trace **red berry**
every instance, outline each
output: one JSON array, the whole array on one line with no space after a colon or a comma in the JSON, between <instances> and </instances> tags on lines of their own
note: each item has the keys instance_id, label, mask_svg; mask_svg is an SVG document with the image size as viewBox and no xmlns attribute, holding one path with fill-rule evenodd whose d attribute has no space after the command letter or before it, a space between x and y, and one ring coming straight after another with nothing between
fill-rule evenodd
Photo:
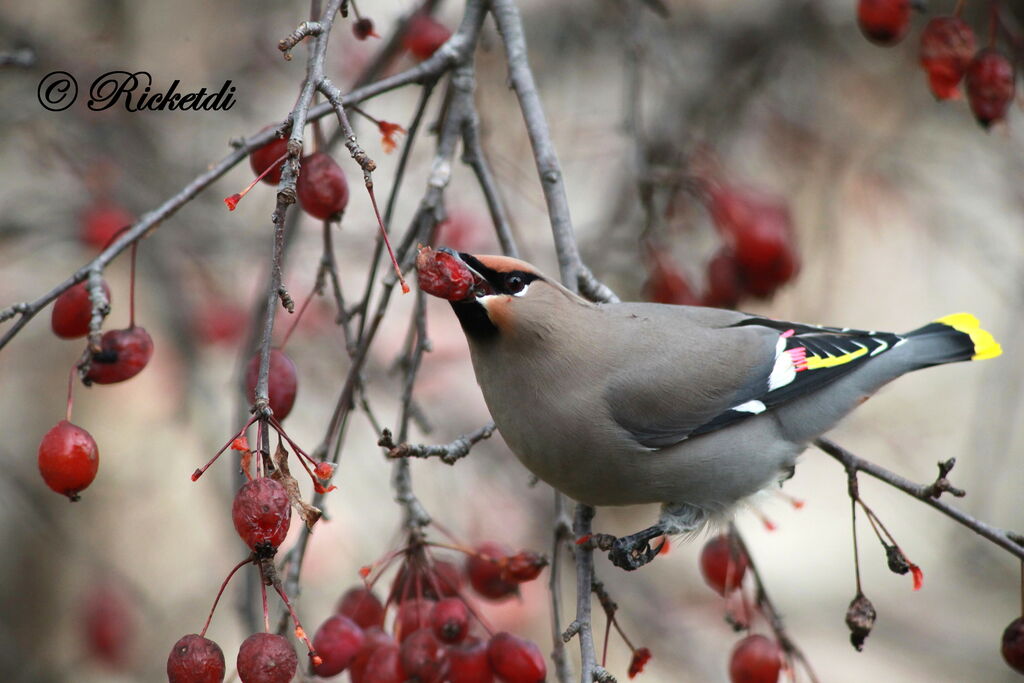
<instances>
[{"instance_id":1,"label":"red berry","mask_svg":"<svg viewBox=\"0 0 1024 683\"><path fill-rule=\"evenodd\" d=\"M226 667L224 656L219 646L211 640L196 634L189 634L178 640L172 648L167 661L167 674L169 683L221 683L224 679Z\"/></svg>"},{"instance_id":2,"label":"red berry","mask_svg":"<svg viewBox=\"0 0 1024 683\"><path fill-rule=\"evenodd\" d=\"M82 608L82 622L86 644L89 654L96 659L115 668L122 668L128 663L131 647L136 630L136 624L134 604L122 589L110 583L95 585L85 599Z\"/></svg>"},{"instance_id":3,"label":"red berry","mask_svg":"<svg viewBox=\"0 0 1024 683\"><path fill-rule=\"evenodd\" d=\"M475 554L467 556L465 571L474 590L482 596L494 600L502 600L518 593L518 585L504 577L501 561L509 555L508 549L501 545L493 542L485 542L477 546Z\"/></svg>"},{"instance_id":4,"label":"red berry","mask_svg":"<svg viewBox=\"0 0 1024 683\"><path fill-rule=\"evenodd\" d=\"M700 557L700 569L706 583L721 595L730 593L741 585L748 563L748 559L746 555L739 547L734 545L728 535L722 534L711 539L705 544Z\"/></svg>"},{"instance_id":5,"label":"red berry","mask_svg":"<svg viewBox=\"0 0 1024 683\"><path fill-rule=\"evenodd\" d=\"M883 46L895 45L903 38L909 29L911 8L909 0L859 0L857 11L858 24L864 36L873 43Z\"/></svg>"},{"instance_id":6,"label":"red berry","mask_svg":"<svg viewBox=\"0 0 1024 683\"><path fill-rule=\"evenodd\" d=\"M467 298L472 290L475 280L473 273L461 260L444 251L437 251L425 246L418 251L416 262L418 283L421 290L428 294L451 301L460 301Z\"/></svg>"},{"instance_id":7,"label":"red berry","mask_svg":"<svg viewBox=\"0 0 1024 683\"><path fill-rule=\"evenodd\" d=\"M490 640L488 646L489 661L494 672L504 683L541 683L546 677L546 665L540 650L534 643L505 632L494 635Z\"/></svg>"},{"instance_id":8,"label":"red berry","mask_svg":"<svg viewBox=\"0 0 1024 683\"><path fill-rule=\"evenodd\" d=\"M59 337L67 339L82 337L88 334L90 321L92 316L92 307L86 280L71 287L57 298L52 311L51 324L54 333ZM106 282L102 280L102 289L108 301L110 301L110 290Z\"/></svg>"},{"instance_id":9,"label":"red berry","mask_svg":"<svg viewBox=\"0 0 1024 683\"><path fill-rule=\"evenodd\" d=\"M527 582L536 579L548 562L546 558L537 553L529 551L522 551L507 558L507 563L505 569L505 577L517 583Z\"/></svg>"},{"instance_id":10,"label":"red berry","mask_svg":"<svg viewBox=\"0 0 1024 683\"><path fill-rule=\"evenodd\" d=\"M444 26L428 15L419 12L410 19L402 39L402 45L419 60L426 60L444 43L450 38L451 32Z\"/></svg>"},{"instance_id":11,"label":"red berry","mask_svg":"<svg viewBox=\"0 0 1024 683\"><path fill-rule=\"evenodd\" d=\"M97 201L82 214L79 238L82 242L98 250L105 248L115 235L124 228L133 224L135 219L131 214L115 204L104 201Z\"/></svg>"},{"instance_id":12,"label":"red berry","mask_svg":"<svg viewBox=\"0 0 1024 683\"><path fill-rule=\"evenodd\" d=\"M376 649L382 646L395 644L393 638L378 627L372 627L365 630L363 645L349 666L349 670L352 683L361 683L363 679L363 674L371 656Z\"/></svg>"},{"instance_id":13,"label":"red berry","mask_svg":"<svg viewBox=\"0 0 1024 683\"><path fill-rule=\"evenodd\" d=\"M362 647L365 638L362 629L354 622L346 616L334 615L326 620L318 629L313 639L313 647L322 660L321 665L313 667L314 674L323 677L330 677L342 672L350 665Z\"/></svg>"},{"instance_id":14,"label":"red berry","mask_svg":"<svg viewBox=\"0 0 1024 683\"><path fill-rule=\"evenodd\" d=\"M937 99L942 100L954 98L959 96L958 86L975 52L975 37L971 27L958 17L949 16L932 18L926 25L921 34L920 47L920 63L928 74L930 88Z\"/></svg>"},{"instance_id":15,"label":"red berry","mask_svg":"<svg viewBox=\"0 0 1024 683\"><path fill-rule=\"evenodd\" d=\"M993 123L1003 119L1014 95L1014 84L1015 76L1013 64L998 49L988 48L978 52L967 67L966 80L968 99L971 109L979 123L986 129Z\"/></svg>"},{"instance_id":16,"label":"red berry","mask_svg":"<svg viewBox=\"0 0 1024 683\"><path fill-rule=\"evenodd\" d=\"M90 485L97 473L99 461L98 449L94 440L87 431L63 419L44 435L38 450L38 466L44 482L53 490L68 497L73 501L78 500L78 494Z\"/></svg>"},{"instance_id":17,"label":"red berry","mask_svg":"<svg viewBox=\"0 0 1024 683\"><path fill-rule=\"evenodd\" d=\"M465 602L460 597L447 597L436 603L431 615L431 624L433 632L438 639L446 643L457 643L466 637L469 627L469 611Z\"/></svg>"},{"instance_id":18,"label":"red berry","mask_svg":"<svg viewBox=\"0 0 1024 683\"><path fill-rule=\"evenodd\" d=\"M644 298L649 301L660 303L683 305L697 305L699 301L693 292L683 272L672 260L669 256L659 251L649 250L648 278L644 285Z\"/></svg>"},{"instance_id":19,"label":"red berry","mask_svg":"<svg viewBox=\"0 0 1024 683\"><path fill-rule=\"evenodd\" d=\"M707 264L707 289L703 298L702 304L710 307L733 308L737 305L740 299L742 285L738 266L735 255L729 247L722 247Z\"/></svg>"},{"instance_id":20,"label":"red berry","mask_svg":"<svg viewBox=\"0 0 1024 683\"><path fill-rule=\"evenodd\" d=\"M399 603L412 598L426 598L431 600L457 595L462 585L462 576L458 568L450 562L439 560L430 565L419 563L411 563L403 565L393 581L389 600Z\"/></svg>"},{"instance_id":21,"label":"red berry","mask_svg":"<svg viewBox=\"0 0 1024 683\"><path fill-rule=\"evenodd\" d=\"M398 646L394 644L384 644L374 649L364 667L358 682L353 676L353 683L404 683L408 680L402 666Z\"/></svg>"},{"instance_id":22,"label":"red berry","mask_svg":"<svg viewBox=\"0 0 1024 683\"><path fill-rule=\"evenodd\" d=\"M110 330L104 333L101 339L101 352L93 354L89 370L85 378L87 382L99 384L113 384L130 379L143 370L151 359L154 349L153 340L146 330L138 325L130 328Z\"/></svg>"},{"instance_id":23,"label":"red berry","mask_svg":"<svg viewBox=\"0 0 1024 683\"><path fill-rule=\"evenodd\" d=\"M249 161L252 171L258 176L273 165L280 158L287 153L287 139L276 137L261 147L254 150L250 153ZM282 161L263 177L262 181L270 185L279 185L284 161ZM266 126L264 131L272 126Z\"/></svg>"},{"instance_id":24,"label":"red berry","mask_svg":"<svg viewBox=\"0 0 1024 683\"><path fill-rule=\"evenodd\" d=\"M338 219L347 206L349 195L348 183L344 173L339 165L327 153L317 152L302 159L301 169L296 186L297 195L302 208L310 215L321 220Z\"/></svg>"},{"instance_id":25,"label":"red berry","mask_svg":"<svg viewBox=\"0 0 1024 683\"><path fill-rule=\"evenodd\" d=\"M281 349L271 349L269 361L268 388L269 405L276 419L283 420L290 414L295 401L297 390L297 371L293 362ZM260 364L260 354L256 353L250 360L247 367L246 380L249 401L255 401L255 394Z\"/></svg>"},{"instance_id":26,"label":"red berry","mask_svg":"<svg viewBox=\"0 0 1024 683\"><path fill-rule=\"evenodd\" d=\"M489 661L487 644L479 639L471 637L458 644L449 646L447 653L448 665L448 683L493 683L494 675Z\"/></svg>"},{"instance_id":27,"label":"red berry","mask_svg":"<svg viewBox=\"0 0 1024 683\"><path fill-rule=\"evenodd\" d=\"M424 628L411 633L402 643L400 647L400 659L402 667L407 676L420 683L442 683L447 666L447 661L445 657L445 650L430 628Z\"/></svg>"},{"instance_id":28,"label":"red berry","mask_svg":"<svg viewBox=\"0 0 1024 683\"><path fill-rule=\"evenodd\" d=\"M340 599L335 609L336 613L346 616L363 629L374 627L383 627L385 619L385 609L381 602L368 588L354 587L345 592Z\"/></svg>"},{"instance_id":29,"label":"red berry","mask_svg":"<svg viewBox=\"0 0 1024 683\"><path fill-rule=\"evenodd\" d=\"M232 507L232 518L237 532L248 547L259 552L278 548L285 539L290 526L291 508L287 492L281 484L274 480L264 477L259 477L244 484L236 494Z\"/></svg>"},{"instance_id":30,"label":"red berry","mask_svg":"<svg viewBox=\"0 0 1024 683\"><path fill-rule=\"evenodd\" d=\"M1019 673L1024 674L1024 618L1018 617L1007 626L1003 633L1002 637L1001 652L1004 659L1010 667Z\"/></svg>"},{"instance_id":31,"label":"red berry","mask_svg":"<svg viewBox=\"0 0 1024 683\"><path fill-rule=\"evenodd\" d=\"M755 634L745 638L736 645L732 653L729 667L730 683L775 683L778 679L782 664L782 652L776 642L760 634Z\"/></svg>"},{"instance_id":32,"label":"red berry","mask_svg":"<svg viewBox=\"0 0 1024 683\"><path fill-rule=\"evenodd\" d=\"M267 633L257 633L248 637L240 647L236 663L239 678L242 683L289 683L297 671L298 661L294 648L284 636Z\"/></svg>"},{"instance_id":33,"label":"red berry","mask_svg":"<svg viewBox=\"0 0 1024 683\"><path fill-rule=\"evenodd\" d=\"M365 40L369 37L379 37L375 31L374 22L370 19L366 17L361 17L353 24L352 28L354 36L359 40Z\"/></svg>"},{"instance_id":34,"label":"red berry","mask_svg":"<svg viewBox=\"0 0 1024 683\"><path fill-rule=\"evenodd\" d=\"M240 340L248 328L249 318L245 310L225 300L213 299L208 301L204 301L194 313L192 321L192 328L196 336L202 343L212 345L231 345Z\"/></svg>"},{"instance_id":35,"label":"red berry","mask_svg":"<svg viewBox=\"0 0 1024 683\"><path fill-rule=\"evenodd\" d=\"M402 602L399 607L394 626L394 632L399 642L404 642L414 631L431 626L431 617L435 602L428 599L415 598Z\"/></svg>"}]
</instances>

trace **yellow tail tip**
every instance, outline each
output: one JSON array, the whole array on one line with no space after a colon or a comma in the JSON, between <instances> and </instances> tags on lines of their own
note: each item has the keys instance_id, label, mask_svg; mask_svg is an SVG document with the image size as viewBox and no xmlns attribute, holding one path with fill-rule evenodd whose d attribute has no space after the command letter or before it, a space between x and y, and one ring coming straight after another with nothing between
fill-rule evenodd
<instances>
[{"instance_id":1,"label":"yellow tail tip","mask_svg":"<svg viewBox=\"0 0 1024 683\"><path fill-rule=\"evenodd\" d=\"M949 326L965 334L969 335L974 346L974 354L970 360L980 360L998 357L1002 352L1001 346L989 332L980 328L980 323L976 317L968 313L957 313L942 317L935 321Z\"/></svg>"}]
</instances>

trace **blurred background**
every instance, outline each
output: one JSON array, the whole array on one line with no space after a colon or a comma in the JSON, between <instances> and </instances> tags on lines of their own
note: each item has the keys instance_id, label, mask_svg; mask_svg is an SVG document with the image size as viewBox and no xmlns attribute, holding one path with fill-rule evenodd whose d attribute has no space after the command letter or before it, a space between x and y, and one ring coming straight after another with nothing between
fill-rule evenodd
<instances>
[{"instance_id":1,"label":"blurred background","mask_svg":"<svg viewBox=\"0 0 1024 683\"><path fill-rule=\"evenodd\" d=\"M856 26L855 0L668 0L666 17L635 1L521 1L531 60L561 162L581 249L592 270L624 299L643 298L667 269L699 298L708 288L705 269L723 241L709 211L708 183L754 191L786 209L800 268L768 298L742 297L740 309L796 321L902 331L961 309L975 313L1004 346L1001 359L916 373L885 389L831 434L847 449L916 481L931 482L937 461L957 457L951 480L969 492L956 506L998 527L1022 529L1021 272L1024 250L1024 115L1017 106L987 133L974 122L965 100L936 103L916 61L923 16L914 16L908 38L890 49L869 44ZM221 202L253 178L244 161L140 242L136 318L154 337L156 352L145 372L125 384L75 388L74 421L94 435L102 456L98 478L73 507L41 483L34 456L42 435L63 416L67 375L83 344L54 338L45 309L0 354L0 548L0 679L11 681L161 681L168 650L181 635L199 631L223 577L246 553L230 522L234 466L225 458L195 484L189 478L242 424L237 373L269 263L274 190L261 184L230 214ZM281 121L292 107L305 71L305 48L284 62L275 45L309 14L303 2L61 2L41 0L0 6L0 51L31 47L36 64L0 70L0 307L39 297L98 253L87 232L90 210L115 207L135 216L150 211L229 151L229 142ZM862 476L861 494L924 572L924 587L914 593L909 577L891 574L867 524L860 529L864 589L879 613L864 653L851 648L843 616L855 592L846 475L832 458L810 449L784 490L807 503L798 511L780 497L763 495L736 517L790 633L824 681L1009 681L1015 677L998 655L1001 632L1020 611L1019 562L915 500ZM620 606L619 621L635 643L654 652L640 681L724 681L736 635L724 620L725 601L704 585L697 568L702 538L681 543L640 573L620 573L599 555L596 571ZM358 569L400 546L400 517L375 431L358 412L351 422L324 520L311 539L296 607L310 632L329 614L342 590L359 583ZM531 479L496 435L452 468L437 461L413 461L414 488L435 520L467 543L493 540L545 552L550 549L552 491ZM558 273L545 206L498 36L488 19L477 58L477 94L484 143L525 258L552 274ZM428 323L431 344L414 395L423 415L413 440L444 444L488 420L460 329L444 302L430 299ZM229 112L91 112L80 102L64 112L47 112L36 99L36 84L51 70L71 71L82 85L111 69L150 71L157 90L180 78L182 92L234 83L237 103ZM329 298L316 298L287 345L300 373L297 404L285 427L309 451L320 441L350 361ZM342 148L334 153L351 180L352 200L335 238L343 287L356 299L372 255L376 226L355 166ZM393 368L406 336L413 295L392 303L366 369L369 401L387 426L396 421L402 378ZM468 168L455 165L439 242L484 254L498 249L481 194ZM479 607L496 630L513 630L551 649L546 573L510 602ZM320 222L300 214L285 266L285 283L298 302L312 288L321 252ZM339 19L331 40L326 72L343 91L350 88L383 41L356 41L348 21ZM425 188L435 141L429 131L416 142L391 228L403 233ZM248 634L239 613L244 582L236 579L207 633L223 647L231 672L238 645ZM357 132L379 167L374 179L381 193L390 192L398 153L385 154L375 127L356 117ZM372 116L408 126L419 92L409 87L364 104ZM646 527L658 512L653 508L600 509L594 529L619 534ZM108 328L128 326L128 260L125 253L105 273L114 300ZM413 4L389 1L359 5L384 37ZM624 679L630 651L613 636L606 666ZM987 3L969 3L963 18L987 36ZM463 6L446 1L435 16L454 31ZM106 660L87 644L99 629L113 629ZM392 73L416 63L402 51L388 67ZM951 13L954 2L929 1L931 15ZM438 120L440 88L428 106L426 124ZM573 603L571 567L564 568L566 602ZM279 314L278 340L292 320Z\"/></svg>"}]
</instances>

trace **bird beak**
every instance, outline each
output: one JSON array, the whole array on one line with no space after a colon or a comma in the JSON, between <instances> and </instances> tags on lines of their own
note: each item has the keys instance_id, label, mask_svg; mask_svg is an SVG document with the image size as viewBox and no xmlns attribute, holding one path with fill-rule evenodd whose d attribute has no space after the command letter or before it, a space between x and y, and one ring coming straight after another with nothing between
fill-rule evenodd
<instances>
[{"instance_id":1,"label":"bird beak","mask_svg":"<svg viewBox=\"0 0 1024 683\"><path fill-rule=\"evenodd\" d=\"M440 247L436 251L443 252L456 259L470 271L474 279L474 285L469 295L466 300L495 293L495 289L484 273L482 273L480 268L472 265L474 263L481 265L472 255L458 252L448 247Z\"/></svg>"}]
</instances>

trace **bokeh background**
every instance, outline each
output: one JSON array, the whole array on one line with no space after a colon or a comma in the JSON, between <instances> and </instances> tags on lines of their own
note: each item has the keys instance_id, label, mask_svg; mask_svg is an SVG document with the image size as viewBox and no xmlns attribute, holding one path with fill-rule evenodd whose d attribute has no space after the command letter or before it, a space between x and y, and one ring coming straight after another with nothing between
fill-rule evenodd
<instances>
[{"instance_id":1,"label":"bokeh background","mask_svg":"<svg viewBox=\"0 0 1024 683\"><path fill-rule=\"evenodd\" d=\"M959 309L976 313L1004 346L1002 359L917 373L884 390L832 434L844 447L919 482L932 480L937 460L958 457L952 480L969 491L959 507L997 526L1021 529L1024 482L1020 422L1024 114L1015 104L1006 123L986 133L974 123L964 101L936 104L915 61L922 16L906 41L892 49L873 47L857 31L853 0L789 1L675 0L667 20L631 1L522 1L530 57L561 161L581 247L590 267L624 298L639 298L647 269L638 238L647 219L637 198L639 173L685 174L696 150L713 155L726 179L786 198L794 219L802 265L796 280L768 301L744 300L743 309L793 320L902 331ZM90 430L101 447L101 474L73 507L39 481L35 455L40 437L63 416L65 383L82 345L53 337L45 310L0 353L0 678L9 681L161 681L167 652L179 635L200 630L222 577L245 553L230 524L233 467L224 459L196 484L188 478L241 425L236 368L269 262L273 191L261 185L231 214L220 201L252 179L244 162L153 232L139 248L137 319L155 338L156 354L145 372L125 384L75 389L75 422ZM0 70L0 306L36 298L96 253L80 241L81 214L101 196L138 215L152 209L229 150L228 143L285 117L304 75L304 49L286 63L275 47L309 12L303 2L38 2L0 6L0 51L28 45L38 54L34 67ZM863 654L851 649L843 619L854 588L846 475L833 459L811 450L784 491L807 502L800 511L772 495L751 504L778 527L769 533L756 514L741 511L737 520L791 633L824 681L1008 681L1015 678L998 656L1001 631L1020 611L1019 562L916 501L862 476L861 492L925 574L922 591L888 570L866 524L860 545L865 588L880 616ZM635 574L624 574L598 558L598 573L620 605L619 619L632 638L655 653L641 681L725 681L729 650L739 638L723 620L724 603L698 576L698 538ZM389 485L390 471L367 421L356 414L323 522L312 539L297 607L310 632L330 613L340 592L359 581L357 570L398 546L400 515ZM415 490L436 520L468 543L488 540L548 551L552 502L496 436L452 468L433 460L412 463ZM485 145L526 259L557 273L542 195L496 33L488 20L479 54L477 93ZM164 87L179 78L185 90L234 82L238 104L228 112L93 113L80 104L62 113L46 112L35 99L39 78L57 68L75 73L81 85L109 69L146 70ZM460 330L444 302L430 302L431 343L414 396L432 430L414 438L439 444L476 428L487 419ZM298 402L286 426L294 439L312 449L321 437L349 362L328 300L316 300L288 343L301 375ZM703 206L683 189L653 229L697 287L718 239ZM394 423L402 380L392 369L405 337L412 296L393 304L366 370L370 401L388 425ZM479 253L497 249L482 198L469 170L458 165L445 198L452 223L441 236ZM354 297L363 283L376 229L366 197L353 181L353 200L336 237L344 287ZM84 646L85 606L96 595L125 603L130 622L121 667L99 663ZM520 601L481 608L495 628L515 630L550 648L548 596L543 579L527 586ZM288 257L284 280L296 299L310 291L320 255L320 224L303 215ZM341 20L331 41L327 74L348 89L380 42L357 42ZM392 227L403 232L426 185L434 138L418 140ZM237 605L253 598L235 582L209 630L231 663L246 632ZM596 529L622 534L648 525L657 513L654 507L599 511ZM417 93L407 88L366 104L373 116L408 125ZM115 301L109 327L128 323L128 255L106 271ZM377 187L390 190L397 154L385 155L374 128L356 119L367 150L378 162ZM383 34L412 4L389 1L361 5ZM624 678L629 651L613 637L607 666ZM439 19L454 30L463 8L451 1L438 7ZM965 17L984 35L986 3L969 3ZM359 173L342 149L336 156L354 181ZM951 12L952 0L928 3L934 14ZM436 121L441 98L435 93L426 120ZM414 64L402 54L391 70Z\"/></svg>"}]
</instances>

